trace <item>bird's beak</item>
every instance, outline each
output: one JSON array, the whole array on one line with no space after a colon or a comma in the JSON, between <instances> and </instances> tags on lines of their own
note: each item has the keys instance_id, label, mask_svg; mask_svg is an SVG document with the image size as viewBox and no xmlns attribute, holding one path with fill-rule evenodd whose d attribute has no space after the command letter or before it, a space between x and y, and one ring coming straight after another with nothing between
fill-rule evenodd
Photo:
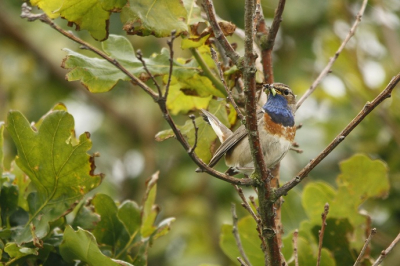
<instances>
[{"instance_id":1,"label":"bird's beak","mask_svg":"<svg viewBox=\"0 0 400 266\"><path fill-rule=\"evenodd\" d=\"M265 91L265 92L269 90L272 95L275 96L277 94L276 89L271 85L273 84L269 85L270 84L266 85L266 87L264 91Z\"/></svg>"},{"instance_id":2,"label":"bird's beak","mask_svg":"<svg viewBox=\"0 0 400 266\"><path fill-rule=\"evenodd\" d=\"M275 96L277 92L276 91L273 87L270 87L270 90L273 96Z\"/></svg>"}]
</instances>

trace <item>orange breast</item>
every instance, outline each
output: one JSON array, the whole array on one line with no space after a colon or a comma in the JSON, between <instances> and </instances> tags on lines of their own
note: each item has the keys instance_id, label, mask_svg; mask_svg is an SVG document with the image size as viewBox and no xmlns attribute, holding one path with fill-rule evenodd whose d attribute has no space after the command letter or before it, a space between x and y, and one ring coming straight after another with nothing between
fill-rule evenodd
<instances>
[{"instance_id":1,"label":"orange breast","mask_svg":"<svg viewBox=\"0 0 400 266\"><path fill-rule=\"evenodd\" d=\"M264 124L266 131L272 134L273 135L277 135L277 136L286 138L288 141L293 142L295 137L296 130L295 126L290 127L286 127L281 124L273 122L270 116L266 113L264 113L264 120L265 124Z\"/></svg>"}]
</instances>

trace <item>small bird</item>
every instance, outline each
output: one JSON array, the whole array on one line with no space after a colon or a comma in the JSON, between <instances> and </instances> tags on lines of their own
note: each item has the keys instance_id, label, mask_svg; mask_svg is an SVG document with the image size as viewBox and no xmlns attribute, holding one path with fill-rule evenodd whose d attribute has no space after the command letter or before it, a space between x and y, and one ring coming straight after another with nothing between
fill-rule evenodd
<instances>
[{"instance_id":1,"label":"small bird","mask_svg":"<svg viewBox=\"0 0 400 266\"><path fill-rule=\"evenodd\" d=\"M295 122L295 115L296 97L287 85L281 83L265 84L264 87L268 95L267 101L259 111L257 111L258 127L261 146L267 168L272 168L285 156L294 140L296 131ZM215 116L202 108L205 120L211 125L221 142L220 146L216 151L208 165L212 167L225 155L226 166L230 167L227 173L232 174L238 173L251 174L254 170L254 165L247 135L247 131L244 125L240 126L234 133L219 121Z\"/></svg>"}]
</instances>

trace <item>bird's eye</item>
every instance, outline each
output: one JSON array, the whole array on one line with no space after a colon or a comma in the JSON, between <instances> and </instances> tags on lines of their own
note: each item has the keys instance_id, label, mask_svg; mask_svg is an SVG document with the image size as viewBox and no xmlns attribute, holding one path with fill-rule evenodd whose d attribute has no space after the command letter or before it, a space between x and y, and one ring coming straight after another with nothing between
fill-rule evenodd
<instances>
[{"instance_id":1,"label":"bird's eye","mask_svg":"<svg viewBox=\"0 0 400 266\"><path fill-rule=\"evenodd\" d=\"M284 95L287 95L285 96L289 95L289 91L288 90L284 90Z\"/></svg>"}]
</instances>

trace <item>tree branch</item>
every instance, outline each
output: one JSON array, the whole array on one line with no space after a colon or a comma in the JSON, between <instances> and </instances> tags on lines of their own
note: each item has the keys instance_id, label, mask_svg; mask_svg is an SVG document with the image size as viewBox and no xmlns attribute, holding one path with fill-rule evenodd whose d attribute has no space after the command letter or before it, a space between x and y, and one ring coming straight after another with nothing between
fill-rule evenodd
<instances>
[{"instance_id":1,"label":"tree branch","mask_svg":"<svg viewBox=\"0 0 400 266\"><path fill-rule=\"evenodd\" d=\"M246 35L244 48L245 50L243 74L245 84L246 104L246 127L248 131L249 142L253 158L255 170L252 177L262 182L258 188L259 210L262 223L262 236L266 241L267 247L264 253L265 265L272 265L276 266L281 265L281 257L276 230L274 205L271 200L272 192L269 178L270 174L265 164L259 138L256 112L257 106L256 88L255 75L256 71L255 64L256 55L253 50L253 17L255 10L255 4L254 0L245 0L245 35Z\"/></svg>"},{"instance_id":2,"label":"tree branch","mask_svg":"<svg viewBox=\"0 0 400 266\"><path fill-rule=\"evenodd\" d=\"M377 266L381 264L382 262L386 257L393 249L400 240L400 232L397 236L389 246L389 247L381 252L381 254L372 266Z\"/></svg>"},{"instance_id":3,"label":"tree branch","mask_svg":"<svg viewBox=\"0 0 400 266\"><path fill-rule=\"evenodd\" d=\"M273 76L272 57L272 53L277 33L279 29L286 1L287 0L280 0L277 7L272 24L270 28L267 27L264 19L259 19L257 27L257 35L259 38L261 49L261 53L262 61L264 76L264 82L269 83L273 83Z\"/></svg>"},{"instance_id":4,"label":"tree branch","mask_svg":"<svg viewBox=\"0 0 400 266\"><path fill-rule=\"evenodd\" d=\"M191 147L190 146L172 119L166 106L166 103L170 81L172 74L172 65L173 49L170 53L170 72L165 94L161 97L138 78L133 75L116 60L110 57L106 54L69 32L64 30L57 25L43 13L44 14L31 14L31 8L25 3L23 3L21 17L31 21L39 20L44 23L47 24L57 31L75 42L80 44L86 49L95 53L112 64L131 79L131 83L138 86L151 96L154 101L158 103L159 106L164 118L168 123L173 131L177 139L185 149L193 161L205 172L217 178L232 184L250 186L255 185L255 180L251 179L243 179L235 178L219 172L211 168L206 164L194 153L190 151ZM172 42L175 38L173 33L169 44L171 50L172 48Z\"/></svg>"},{"instance_id":5,"label":"tree branch","mask_svg":"<svg viewBox=\"0 0 400 266\"><path fill-rule=\"evenodd\" d=\"M331 69L334 62L335 62L339 55L343 50L345 46L353 35L355 34L355 31L357 27L360 22L366 7L368 0L363 0L362 6L361 7L356 17L356 19L348 34L341 44L340 46L333 57L331 57L329 62L316 79L312 84L311 86L297 102L296 109L297 110L303 103L315 90L318 85L327 74L331 72Z\"/></svg>"},{"instance_id":6,"label":"tree branch","mask_svg":"<svg viewBox=\"0 0 400 266\"><path fill-rule=\"evenodd\" d=\"M360 122L373 110L382 102L386 99L391 97L391 93L400 80L400 73L393 77L392 79L383 91L371 102L367 102L363 108L359 113L333 140L317 157L312 160L298 173L296 177L291 180L278 189L276 190L275 199L278 199L280 196L285 195L293 188L303 180L309 173L313 169L334 149L350 134L353 129L357 127Z\"/></svg>"},{"instance_id":7,"label":"tree branch","mask_svg":"<svg viewBox=\"0 0 400 266\"><path fill-rule=\"evenodd\" d=\"M231 59L234 64L238 66L239 70L241 68L239 60L240 59L240 55L235 51L226 38L221 29L217 21L213 4L211 0L204 0L203 4L203 8L207 16L209 22L213 30L215 38L216 38L225 51L227 56Z\"/></svg>"},{"instance_id":8,"label":"tree branch","mask_svg":"<svg viewBox=\"0 0 400 266\"><path fill-rule=\"evenodd\" d=\"M231 210L233 223L233 227L232 232L234 236L236 243L236 244L243 259L246 265L251 266L251 264L243 248L238 229L238 224L237 226L238 218L236 212L236 206L233 202L231 205Z\"/></svg>"},{"instance_id":9,"label":"tree branch","mask_svg":"<svg viewBox=\"0 0 400 266\"><path fill-rule=\"evenodd\" d=\"M293 244L293 249L295 264L295 266L299 266L298 255L298 229L297 229L293 232L293 236L292 240Z\"/></svg>"},{"instance_id":10,"label":"tree branch","mask_svg":"<svg viewBox=\"0 0 400 266\"><path fill-rule=\"evenodd\" d=\"M376 228L373 228L370 233L368 237L365 241L364 245L356 261L353 266L357 266L360 265L361 261L363 258L366 250L369 244L372 239L372 238L376 233Z\"/></svg>"},{"instance_id":11,"label":"tree branch","mask_svg":"<svg viewBox=\"0 0 400 266\"><path fill-rule=\"evenodd\" d=\"M322 220L322 224L321 229L319 232L319 242L318 249L317 262L317 266L321 265L320 264L322 248L323 240L324 235L326 227L326 221L329 210L329 205L327 202L324 207L324 211L321 216Z\"/></svg>"}]
</instances>

